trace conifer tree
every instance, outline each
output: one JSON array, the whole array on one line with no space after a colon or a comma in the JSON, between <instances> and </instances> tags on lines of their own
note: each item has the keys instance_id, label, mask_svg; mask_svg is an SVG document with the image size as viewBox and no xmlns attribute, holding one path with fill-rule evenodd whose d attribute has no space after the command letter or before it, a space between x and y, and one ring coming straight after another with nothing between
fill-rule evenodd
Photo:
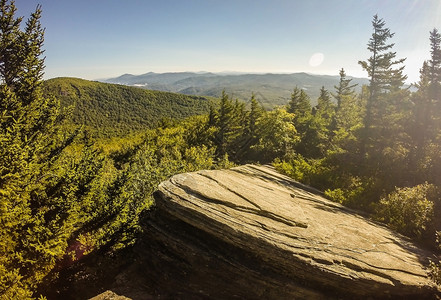
<instances>
[{"instance_id":1,"label":"conifer tree","mask_svg":"<svg viewBox=\"0 0 441 300\"><path fill-rule=\"evenodd\" d=\"M354 138L354 131L360 123L361 112L361 108L356 98L356 94L354 89L358 84L351 84L352 79L347 79L344 69L342 68L339 73L340 77L339 84L335 86L335 94L332 94L337 101L337 106L335 109L335 113L333 116L330 127L331 127L330 132L332 143L336 149L341 149L345 143L345 139L349 138L353 140Z\"/></svg>"},{"instance_id":2,"label":"conifer tree","mask_svg":"<svg viewBox=\"0 0 441 300\"><path fill-rule=\"evenodd\" d=\"M358 85L356 84L351 84L352 79L348 79L346 78L346 74L343 68L342 68L339 73L340 77L339 84L336 86L334 86L336 93L332 95L337 101L337 110L341 105L341 98L345 96L349 96L355 94L354 88Z\"/></svg>"},{"instance_id":3,"label":"conifer tree","mask_svg":"<svg viewBox=\"0 0 441 300\"><path fill-rule=\"evenodd\" d=\"M214 138L214 142L217 147L217 156L222 157L226 154L233 158L243 142L241 138L244 127L246 113L244 104L237 101L233 102L228 96L224 90L221 97L220 106L213 119L217 130Z\"/></svg>"},{"instance_id":4,"label":"conifer tree","mask_svg":"<svg viewBox=\"0 0 441 300\"><path fill-rule=\"evenodd\" d=\"M287 112L296 114L296 118L300 118L307 117L311 114L311 106L309 97L305 92L304 90L299 88L296 86L293 91L290 101L288 103Z\"/></svg>"},{"instance_id":5,"label":"conifer tree","mask_svg":"<svg viewBox=\"0 0 441 300\"><path fill-rule=\"evenodd\" d=\"M262 107L257 101L255 97L254 92L251 97L250 104L251 102L251 109L249 115L249 124L248 122L250 137L254 137L256 133L256 124L257 120L261 117L263 113L263 109Z\"/></svg>"},{"instance_id":6,"label":"conifer tree","mask_svg":"<svg viewBox=\"0 0 441 300\"><path fill-rule=\"evenodd\" d=\"M317 106L315 108L316 114L318 113L320 116L328 120L330 120L335 111L335 106L331 99L330 93L323 86L320 90L320 94L317 102L318 102Z\"/></svg>"},{"instance_id":7,"label":"conifer tree","mask_svg":"<svg viewBox=\"0 0 441 300\"><path fill-rule=\"evenodd\" d=\"M26 299L31 297L37 286L49 273L65 254L69 240L78 229L91 218L90 208L101 198L105 202L105 185L96 186L102 164L86 146L84 155L68 154L63 151L73 140L76 133L63 130L62 125L65 115L56 99L43 96L41 89L44 61L42 48L44 31L40 25L41 11L40 5L31 15L25 25L21 27L22 18L15 18L16 8L14 2L2 0L0 6L0 225L0 298L11 299Z\"/></svg>"},{"instance_id":8,"label":"conifer tree","mask_svg":"<svg viewBox=\"0 0 441 300\"><path fill-rule=\"evenodd\" d=\"M306 134L305 139L309 140L309 146L311 153L317 152L317 156L324 156L330 147L331 137L332 137L331 132L332 128L331 127L335 112L335 104L332 102L330 93L323 86L320 90L320 95L317 101L318 103L314 110L309 127L315 130L309 130L307 136Z\"/></svg>"},{"instance_id":9,"label":"conifer tree","mask_svg":"<svg viewBox=\"0 0 441 300\"><path fill-rule=\"evenodd\" d=\"M367 45L368 50L371 52L371 57L366 61L359 61L359 63L368 74L370 80L369 89L369 95L367 100L361 140L361 149L360 153L363 155L369 154L371 150L378 154L380 158L382 150L387 147L388 139L392 134L390 127L397 123L397 118L401 117L404 106L399 101L405 101L406 97L401 89L407 77L403 73L404 66L400 66L406 59L396 59L396 53L391 50L395 44L388 42L394 35L389 29L385 27L385 22L376 15L375 15L372 22L373 28L373 33Z\"/></svg>"},{"instance_id":10,"label":"conifer tree","mask_svg":"<svg viewBox=\"0 0 441 300\"><path fill-rule=\"evenodd\" d=\"M409 120L409 92L403 86L406 77L403 73L405 59L396 59L396 52L392 51L394 44L389 41L394 35L385 25L384 21L375 15L372 22L373 28L373 33L368 43L368 49L371 53L371 57L366 61L358 62L368 74L370 81L368 88L369 94L366 100L365 113L362 130L360 130L360 164L365 165L360 169L361 175L372 179L372 185L369 189L372 194L368 197L375 199L381 192L390 192L392 186L402 184L404 175L406 171L409 137L406 132L405 127Z\"/></svg>"},{"instance_id":11,"label":"conifer tree","mask_svg":"<svg viewBox=\"0 0 441 300\"><path fill-rule=\"evenodd\" d=\"M427 108L433 113L429 117L433 120L434 124L432 124L433 130L432 135L433 137L437 135L441 129L441 64L441 35L435 27L430 33L431 58L429 61L427 73L428 77L428 90L429 104L431 107Z\"/></svg>"},{"instance_id":12,"label":"conifer tree","mask_svg":"<svg viewBox=\"0 0 441 300\"><path fill-rule=\"evenodd\" d=\"M414 180L416 184L432 179L439 176L433 176L441 166L441 162L438 158L439 148L439 138L441 130L441 115L440 111L441 107L441 36L437 29L433 29L430 33L430 39L431 57L428 61L424 61L422 68L420 70L420 81L415 85L419 90L412 95L413 107L413 120L412 125L409 131L413 139L414 145L414 150L411 154L411 170L415 174Z\"/></svg>"},{"instance_id":13,"label":"conifer tree","mask_svg":"<svg viewBox=\"0 0 441 300\"><path fill-rule=\"evenodd\" d=\"M325 151L327 138L326 131L326 123L329 119L322 118L327 114L332 114L332 106L329 94L323 87L322 89L319 109L320 111L318 116L316 109L314 115L309 98L305 91L296 87L293 92L287 107L287 111L294 114L294 119L293 123L301 140L295 146L296 151L305 157L310 158L316 158L323 154L322 152Z\"/></svg>"},{"instance_id":14,"label":"conifer tree","mask_svg":"<svg viewBox=\"0 0 441 300\"><path fill-rule=\"evenodd\" d=\"M435 27L430 33L431 58L429 61L429 69L428 71L429 81L435 88L433 98L438 98L441 96L437 93L441 92L439 90L441 87L441 35Z\"/></svg>"},{"instance_id":15,"label":"conifer tree","mask_svg":"<svg viewBox=\"0 0 441 300\"><path fill-rule=\"evenodd\" d=\"M366 61L359 61L359 63L368 74L370 80L369 89L369 97L366 104L366 113L364 123L366 137L363 142L364 145L371 136L370 130L375 122L381 119L382 114L386 111L387 100L383 96L387 93L399 90L403 85L407 77L403 74L404 66L400 66L406 59L396 59L396 52L391 51L395 43L390 43L389 39L393 37L395 33L391 33L389 28L385 28L385 22L376 15L375 15L372 22L373 32L371 37L367 45L367 49L371 52L371 57Z\"/></svg>"},{"instance_id":16,"label":"conifer tree","mask_svg":"<svg viewBox=\"0 0 441 300\"><path fill-rule=\"evenodd\" d=\"M41 79L43 61L41 47L43 40L43 33L39 22L41 11L39 6L27 21L23 32L20 27L22 18L15 18L16 8L14 3L3 0L0 3L0 95L1 103L0 130L0 221L1 225L0 234L0 294L13 298L29 297L33 288L51 268L51 258L61 255L63 245L52 239L63 225L49 217L55 203L48 203L46 185L57 180L49 171L61 144L53 125L59 118L57 103L52 99L42 99L38 81Z\"/></svg>"},{"instance_id":17,"label":"conifer tree","mask_svg":"<svg viewBox=\"0 0 441 300\"><path fill-rule=\"evenodd\" d=\"M259 132L258 127L258 123L260 119L265 113L263 108L258 102L255 97L254 93L253 93L250 100L250 111L242 112L243 117L245 118L243 121L244 125L241 129L242 135L238 140L237 146L238 148L236 152L236 159L241 162L245 162L251 160L259 161L256 151L254 151L253 147L259 140L258 136Z\"/></svg>"}]
</instances>

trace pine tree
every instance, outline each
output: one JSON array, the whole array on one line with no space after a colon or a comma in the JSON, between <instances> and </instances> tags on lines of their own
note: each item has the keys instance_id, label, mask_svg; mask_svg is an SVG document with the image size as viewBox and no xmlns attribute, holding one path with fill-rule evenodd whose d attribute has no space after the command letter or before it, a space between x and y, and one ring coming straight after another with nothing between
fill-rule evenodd
<instances>
[{"instance_id":1,"label":"pine tree","mask_svg":"<svg viewBox=\"0 0 441 300\"><path fill-rule=\"evenodd\" d=\"M396 53L391 50L394 45L388 41L394 36L386 26L384 21L375 15L373 19L373 33L368 44L368 49L371 53L371 57L366 61L359 61L360 65L366 70L370 79L369 92L366 103L365 114L360 139L360 162L363 166L360 170L362 176L372 179L369 189L371 193L370 198L375 199L383 192L389 192L393 186L403 184L406 172L409 138L405 129L409 119L409 91L402 88L406 77L403 73L404 65L400 66L406 59L396 59Z\"/></svg>"},{"instance_id":2,"label":"pine tree","mask_svg":"<svg viewBox=\"0 0 441 300\"><path fill-rule=\"evenodd\" d=\"M335 106L331 99L330 93L323 86L320 90L320 94L317 103L318 103L316 107L315 108L315 112L319 114L324 118L330 120L335 111Z\"/></svg>"},{"instance_id":3,"label":"pine tree","mask_svg":"<svg viewBox=\"0 0 441 300\"><path fill-rule=\"evenodd\" d=\"M356 84L350 84L352 80L353 79L348 79L346 78L346 74L343 68L342 68L339 73L340 77L339 84L336 86L334 86L336 93L332 95L337 101L337 110L341 105L341 98L345 96L353 96L355 93L354 88L358 85Z\"/></svg>"},{"instance_id":4,"label":"pine tree","mask_svg":"<svg viewBox=\"0 0 441 300\"><path fill-rule=\"evenodd\" d=\"M242 135L238 139L236 143L237 150L235 154L235 157L238 162L246 162L251 160L256 161L260 159L257 154L253 147L259 141L258 134L258 122L265 112L261 105L258 102L255 97L254 93L253 93L250 100L250 111L245 112L241 112L242 116L244 117L243 122L244 126L240 130Z\"/></svg>"},{"instance_id":5,"label":"pine tree","mask_svg":"<svg viewBox=\"0 0 441 300\"><path fill-rule=\"evenodd\" d=\"M431 56L430 60L424 62L420 72L420 81L415 85L419 90L412 95L413 107L413 119L409 131L412 137L414 145L411 155L411 170L414 175L414 184L418 184L425 181L430 181L439 176L434 176L440 167L441 163L438 158L439 148L439 140L441 129L441 115L440 111L441 107L441 36L436 28L430 32L430 38Z\"/></svg>"},{"instance_id":6,"label":"pine tree","mask_svg":"<svg viewBox=\"0 0 441 300\"><path fill-rule=\"evenodd\" d=\"M250 136L254 137L256 133L256 123L258 119L262 116L263 112L264 111L262 107L257 101L255 97L254 92L251 97L250 104L251 102L251 109L249 115L249 120L248 124Z\"/></svg>"},{"instance_id":7,"label":"pine tree","mask_svg":"<svg viewBox=\"0 0 441 300\"><path fill-rule=\"evenodd\" d=\"M433 120L432 129L432 136L434 137L438 134L441 129L441 63L441 35L435 27L430 33L431 58L428 63L428 68L427 72L428 78L428 87L429 109L432 115L428 117Z\"/></svg>"},{"instance_id":8,"label":"pine tree","mask_svg":"<svg viewBox=\"0 0 441 300\"><path fill-rule=\"evenodd\" d=\"M431 58L429 61L429 68L428 72L429 82L435 87L433 97L438 98L440 97L439 90L441 87L441 35L435 27L430 33Z\"/></svg>"},{"instance_id":9,"label":"pine tree","mask_svg":"<svg viewBox=\"0 0 441 300\"><path fill-rule=\"evenodd\" d=\"M311 153L315 152L317 157L324 156L330 147L332 135L332 122L334 118L336 108L334 103L332 102L330 93L323 86L320 91L320 95L317 102L318 102L317 106L314 108L314 112L309 127L315 130L309 130L309 135L308 133L304 138L310 140L309 146Z\"/></svg>"},{"instance_id":10,"label":"pine tree","mask_svg":"<svg viewBox=\"0 0 441 300\"><path fill-rule=\"evenodd\" d=\"M45 243L56 233L45 232L46 226L60 226L54 221L48 225L43 215L49 211L50 203L45 203L45 184L54 181L53 175L48 172L58 149L56 134L53 126L58 114L57 104L51 99L42 99L38 83L28 76L27 71L34 72L40 79L43 71L38 67L42 65L41 51L42 33L39 23L41 10L38 6L26 24L24 31L20 29L22 18L15 18L16 8L14 2L0 1L0 28L1 32L0 53L0 97L1 101L0 136L0 202L1 206L0 221L2 225L0 236L0 277L0 291L6 298L29 297L34 286L50 269L48 257L60 255L60 244L54 243L47 249L39 248L49 246Z\"/></svg>"},{"instance_id":11,"label":"pine tree","mask_svg":"<svg viewBox=\"0 0 441 300\"><path fill-rule=\"evenodd\" d=\"M389 43L389 39L393 37L395 33L391 33L389 28L385 28L385 22L376 15L375 15L372 22L373 29L373 33L366 48L371 52L371 57L366 61L359 61L359 63L368 74L370 80L369 89L369 97L366 106L366 114L364 122L366 138L363 143L366 144L367 139L371 138L370 130L375 123L381 118L381 114L385 112L385 107L387 100L383 98L384 94L399 90L403 85L407 77L403 73L404 66L396 68L394 67L402 64L406 59L396 59L396 52L391 51L395 43Z\"/></svg>"},{"instance_id":12,"label":"pine tree","mask_svg":"<svg viewBox=\"0 0 441 300\"><path fill-rule=\"evenodd\" d=\"M291 93L291 98L289 102L288 103L287 112L296 114L296 118L300 118L307 117L311 114L311 106L309 97L305 92L304 90L297 87L295 87L292 94Z\"/></svg>"},{"instance_id":13,"label":"pine tree","mask_svg":"<svg viewBox=\"0 0 441 300\"><path fill-rule=\"evenodd\" d=\"M217 130L214 136L214 143L217 147L217 153L218 157L222 157L227 154L229 157L234 159L236 154L241 148L243 141L241 138L243 134L246 116L244 104L237 101L233 102L228 96L224 90L220 100L220 106L218 110L214 115L214 123Z\"/></svg>"},{"instance_id":14,"label":"pine tree","mask_svg":"<svg viewBox=\"0 0 441 300\"><path fill-rule=\"evenodd\" d=\"M62 130L62 122L65 116L56 99L42 96L41 85L44 63L42 47L44 31L40 25L41 9L39 5L21 30L21 18L15 18L16 8L14 2L0 1L0 8L0 189L0 298L13 299L25 299L31 297L36 287L53 268L58 260L64 256L68 242L75 230L79 228L78 223L88 221L83 214L92 199L83 196L92 188L96 172L92 170L82 183L77 180L86 174L75 169L81 165L62 151L73 141L75 134ZM91 160L86 160L83 165L92 166ZM97 189L96 196L104 191Z\"/></svg>"},{"instance_id":15,"label":"pine tree","mask_svg":"<svg viewBox=\"0 0 441 300\"><path fill-rule=\"evenodd\" d=\"M8 0L1 0L0 3L0 21L1 27L0 29L2 34L0 42L0 75L3 83L12 88L14 87L22 67L23 46L22 42L23 34L20 29L20 25L22 21L22 18L15 18L16 8L14 2L8 3Z\"/></svg>"},{"instance_id":16,"label":"pine tree","mask_svg":"<svg viewBox=\"0 0 441 300\"><path fill-rule=\"evenodd\" d=\"M354 140L354 131L360 125L361 107L356 98L356 94L354 89L358 84L351 84L352 79L347 79L344 69L342 68L339 73L340 77L339 84L335 86L335 94L332 94L337 101L337 106L330 125L331 129L330 130L331 139L335 149L341 149L346 142L346 139Z\"/></svg>"}]
</instances>

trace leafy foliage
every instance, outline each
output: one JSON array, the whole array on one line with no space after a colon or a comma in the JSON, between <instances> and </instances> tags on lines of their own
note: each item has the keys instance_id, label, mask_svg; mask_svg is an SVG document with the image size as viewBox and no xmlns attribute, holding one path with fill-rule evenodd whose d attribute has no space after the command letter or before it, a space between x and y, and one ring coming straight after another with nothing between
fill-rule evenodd
<instances>
[{"instance_id":1,"label":"leafy foliage","mask_svg":"<svg viewBox=\"0 0 441 300\"><path fill-rule=\"evenodd\" d=\"M406 235L420 239L423 234L428 228L434 216L434 205L433 200L436 195L434 186L425 183L411 188L398 188L387 196L388 197L381 198L376 210L375 217L378 220L388 224L395 230Z\"/></svg>"}]
</instances>

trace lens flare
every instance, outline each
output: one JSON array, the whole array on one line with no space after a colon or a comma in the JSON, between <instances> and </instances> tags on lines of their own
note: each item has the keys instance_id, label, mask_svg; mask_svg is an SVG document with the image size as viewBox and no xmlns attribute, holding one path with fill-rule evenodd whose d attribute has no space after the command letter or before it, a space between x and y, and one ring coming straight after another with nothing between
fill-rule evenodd
<instances>
[{"instance_id":1,"label":"lens flare","mask_svg":"<svg viewBox=\"0 0 441 300\"><path fill-rule=\"evenodd\" d=\"M314 53L311 57L309 61L309 65L312 67L316 67L321 65L323 63L324 59L324 54L319 52L318 53Z\"/></svg>"}]
</instances>

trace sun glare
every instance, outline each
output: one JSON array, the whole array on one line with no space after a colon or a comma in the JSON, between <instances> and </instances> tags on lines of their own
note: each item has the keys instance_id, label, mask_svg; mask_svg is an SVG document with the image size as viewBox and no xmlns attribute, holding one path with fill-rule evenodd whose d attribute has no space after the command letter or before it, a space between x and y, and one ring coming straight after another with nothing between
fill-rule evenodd
<instances>
[{"instance_id":1,"label":"sun glare","mask_svg":"<svg viewBox=\"0 0 441 300\"><path fill-rule=\"evenodd\" d=\"M311 57L309 61L309 65L313 67L315 67L319 66L323 63L324 59L324 54L319 52L318 53L314 53Z\"/></svg>"}]
</instances>

